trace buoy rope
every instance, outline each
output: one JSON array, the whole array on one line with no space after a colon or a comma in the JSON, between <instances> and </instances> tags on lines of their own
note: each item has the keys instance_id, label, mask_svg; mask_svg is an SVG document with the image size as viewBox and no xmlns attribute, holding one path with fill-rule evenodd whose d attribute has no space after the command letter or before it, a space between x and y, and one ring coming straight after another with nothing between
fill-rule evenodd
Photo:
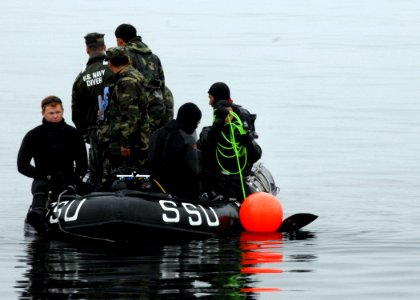
<instances>
[{"instance_id":1,"label":"buoy rope","mask_svg":"<svg viewBox=\"0 0 420 300\"><path fill-rule=\"evenodd\" d=\"M230 175L235 175L239 174L242 192L245 200L246 194L245 189L242 171L244 170L247 164L247 149L243 146L238 143L235 138L235 131L239 132L240 136L246 134L246 130L244 129L243 124L241 120L237 114L233 111L229 111L228 117L228 123L224 124L229 126L229 133L227 136L222 130L221 135L224 141L228 145L223 145L220 141L217 145L216 150L216 157L218 164L222 171ZM219 155L227 159L231 159L235 157L236 159L238 170L236 171L229 170L224 167L219 157ZM240 160L243 156L243 164L241 164ZM227 152L231 151L233 154L229 155ZM234 122L231 122L233 118Z\"/></svg>"}]
</instances>

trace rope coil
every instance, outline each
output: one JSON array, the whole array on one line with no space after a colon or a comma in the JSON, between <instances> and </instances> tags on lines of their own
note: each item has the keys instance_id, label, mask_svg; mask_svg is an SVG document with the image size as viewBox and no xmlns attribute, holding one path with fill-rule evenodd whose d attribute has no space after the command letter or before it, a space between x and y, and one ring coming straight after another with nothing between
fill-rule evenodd
<instances>
[{"instance_id":1,"label":"rope coil","mask_svg":"<svg viewBox=\"0 0 420 300\"><path fill-rule=\"evenodd\" d=\"M246 167L248 162L247 155L247 149L236 140L235 135L237 132L239 136L247 134L246 130L244 128L243 123L239 116L233 111L229 111L228 118L227 116L228 122L223 125L225 126L229 126L229 134L226 134L223 130L221 133L222 138L222 142L218 142L216 149L216 158L217 162L223 173L230 175L239 175L244 199L246 198L246 194L244 184L243 175L243 171ZM229 160L236 158L237 170L228 170L228 167L223 165L221 158ZM241 164L241 159L243 160Z\"/></svg>"}]
</instances>

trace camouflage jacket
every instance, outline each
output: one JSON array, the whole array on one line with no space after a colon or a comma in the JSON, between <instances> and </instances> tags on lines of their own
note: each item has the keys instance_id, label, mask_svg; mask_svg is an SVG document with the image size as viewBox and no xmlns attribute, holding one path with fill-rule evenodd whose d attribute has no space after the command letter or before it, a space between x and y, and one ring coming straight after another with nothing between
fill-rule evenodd
<instances>
[{"instance_id":1,"label":"camouflage jacket","mask_svg":"<svg viewBox=\"0 0 420 300\"><path fill-rule=\"evenodd\" d=\"M110 147L118 153L121 146L130 147L133 152L135 148L141 152L147 152L149 145L150 130L149 125L149 119L147 109L148 99L142 83L145 79L139 72L130 65L128 65L119 72L110 78L109 82L112 87L111 96L106 114L108 122L107 131L107 137L110 141Z\"/></svg>"},{"instance_id":2,"label":"camouflage jacket","mask_svg":"<svg viewBox=\"0 0 420 300\"><path fill-rule=\"evenodd\" d=\"M76 127L82 134L86 134L88 127L95 125L97 121L98 105L98 95L102 95L104 88L104 82L113 74L104 60L105 54L98 55L90 57L84 70L76 77L72 90L72 119Z\"/></svg>"},{"instance_id":3,"label":"camouflage jacket","mask_svg":"<svg viewBox=\"0 0 420 300\"><path fill-rule=\"evenodd\" d=\"M163 87L165 83L163 68L160 60L158 56L152 53L151 49L143 42L140 36L138 36L128 42L125 46L129 51L130 59L132 64L146 79L146 83L147 85L159 88L163 91Z\"/></svg>"},{"instance_id":4,"label":"camouflage jacket","mask_svg":"<svg viewBox=\"0 0 420 300\"><path fill-rule=\"evenodd\" d=\"M166 124L169 120L173 118L173 98L172 94L165 84L165 79L162 65L158 56L154 54L146 44L142 42L141 36L137 36L137 37L128 42L125 47L128 49L131 63L146 79L144 83L144 86L148 95L149 101L148 111L150 119L151 132L152 132Z\"/></svg>"}]
</instances>

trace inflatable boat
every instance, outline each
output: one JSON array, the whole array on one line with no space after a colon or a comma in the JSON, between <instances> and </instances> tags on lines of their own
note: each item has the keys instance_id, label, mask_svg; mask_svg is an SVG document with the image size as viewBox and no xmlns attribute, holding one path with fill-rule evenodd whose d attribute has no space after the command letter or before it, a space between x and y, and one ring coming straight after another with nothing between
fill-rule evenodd
<instances>
[{"instance_id":1,"label":"inflatable boat","mask_svg":"<svg viewBox=\"0 0 420 300\"><path fill-rule=\"evenodd\" d=\"M238 212L238 204L234 202L219 201L203 203L194 203L185 200L174 198L166 194L150 193L132 190L122 190L117 192L107 193L92 193L85 196L71 196L63 195L59 201L52 203L47 218L49 236L57 238L64 237L81 237L93 239L100 239L110 241L134 241L146 237L150 238L157 237L174 238L222 235L240 228Z\"/></svg>"},{"instance_id":2,"label":"inflatable boat","mask_svg":"<svg viewBox=\"0 0 420 300\"><path fill-rule=\"evenodd\" d=\"M116 242L137 242L147 238L171 239L190 238L202 238L225 235L243 230L239 217L240 202L219 195L215 197L201 197L195 201L181 199L165 193L150 192L144 187L148 180L148 175L119 175L116 184L120 188L111 192L95 192L82 196L63 192L56 201L50 203L46 219L47 231L42 234L52 239L86 239ZM252 176L247 177L247 184L250 190L255 192L262 191L276 195L279 191L270 173L261 163L254 167ZM311 222L316 216L308 214L297 214L292 218L286 219L279 230L288 231L296 230Z\"/></svg>"}]
</instances>

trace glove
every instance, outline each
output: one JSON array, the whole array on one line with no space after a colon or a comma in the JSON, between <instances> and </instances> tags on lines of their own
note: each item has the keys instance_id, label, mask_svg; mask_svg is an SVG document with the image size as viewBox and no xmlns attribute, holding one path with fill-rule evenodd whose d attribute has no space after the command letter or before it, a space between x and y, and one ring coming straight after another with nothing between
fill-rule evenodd
<instances>
[{"instance_id":1,"label":"glove","mask_svg":"<svg viewBox=\"0 0 420 300\"><path fill-rule=\"evenodd\" d=\"M246 147L247 147L252 143L253 139L253 137L248 134L244 134L242 135L235 135L235 140L241 144L242 145Z\"/></svg>"}]
</instances>

